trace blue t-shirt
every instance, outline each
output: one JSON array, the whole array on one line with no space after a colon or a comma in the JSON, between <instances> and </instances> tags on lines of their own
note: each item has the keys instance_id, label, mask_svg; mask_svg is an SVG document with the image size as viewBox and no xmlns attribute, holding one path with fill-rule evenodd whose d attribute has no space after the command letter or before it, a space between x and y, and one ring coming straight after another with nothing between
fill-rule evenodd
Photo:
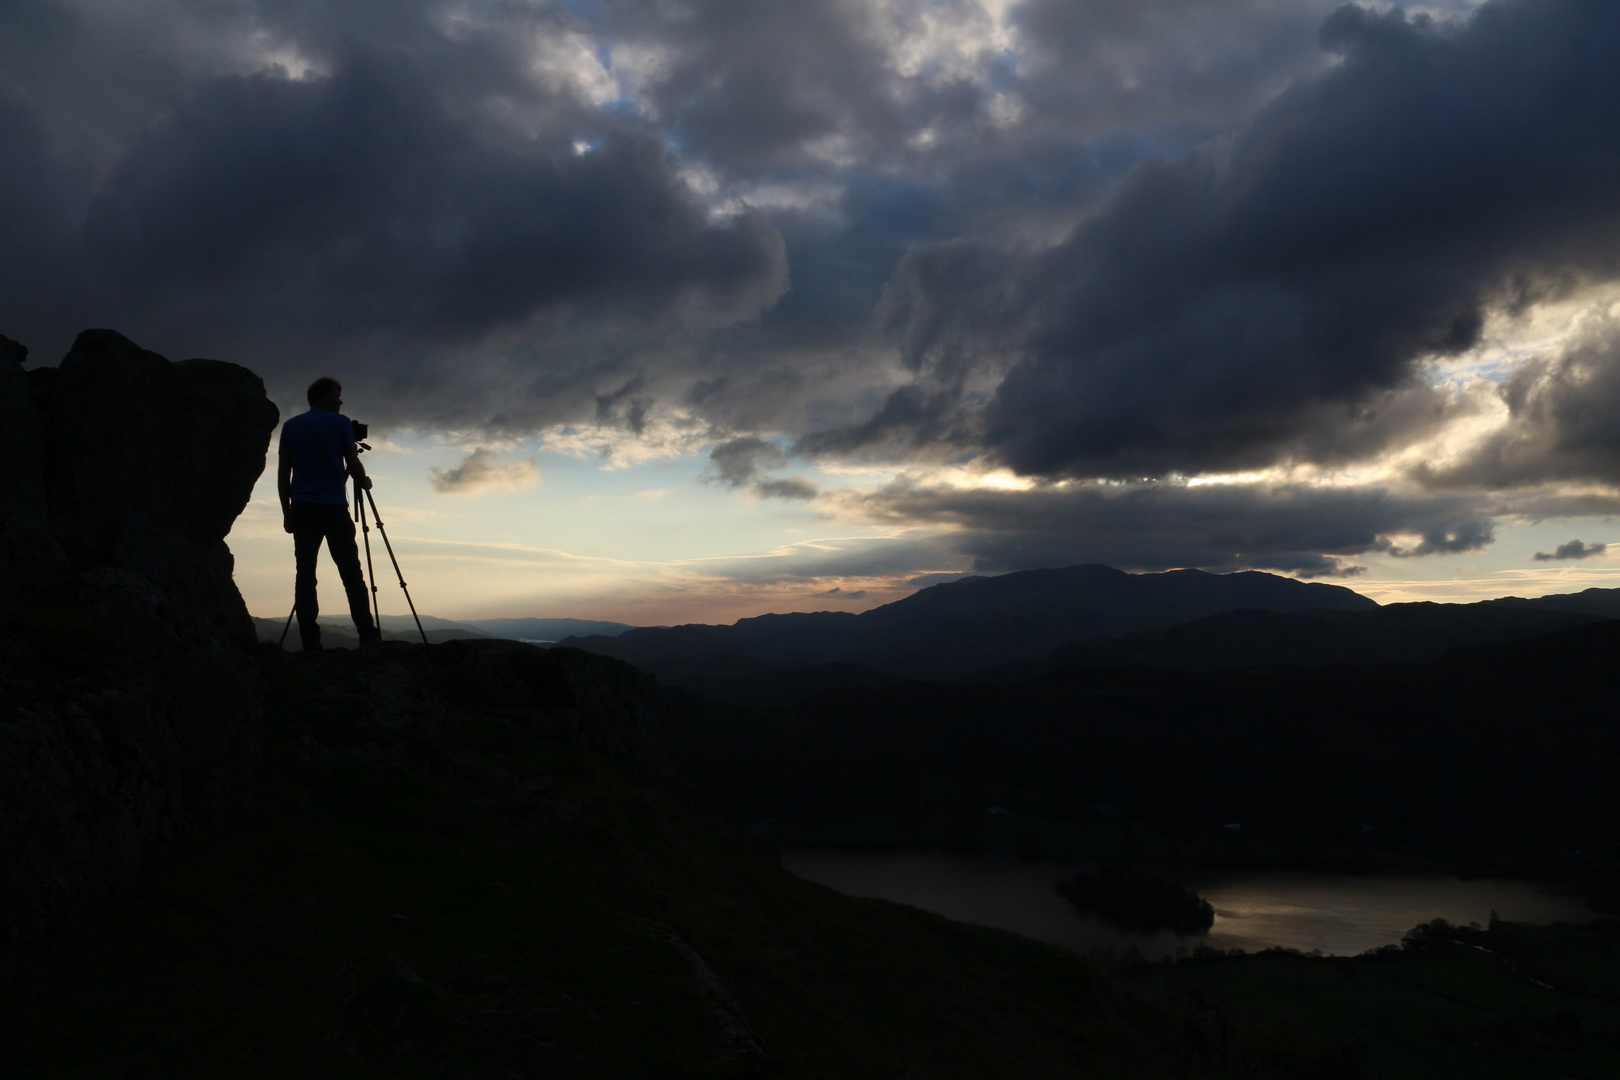
<instances>
[{"instance_id":1,"label":"blue t-shirt","mask_svg":"<svg viewBox=\"0 0 1620 1080\"><path fill-rule=\"evenodd\" d=\"M312 407L306 412L285 421L281 430L279 452L292 466L292 501L333 505L347 505L345 452L356 447L351 421L344 415Z\"/></svg>"}]
</instances>

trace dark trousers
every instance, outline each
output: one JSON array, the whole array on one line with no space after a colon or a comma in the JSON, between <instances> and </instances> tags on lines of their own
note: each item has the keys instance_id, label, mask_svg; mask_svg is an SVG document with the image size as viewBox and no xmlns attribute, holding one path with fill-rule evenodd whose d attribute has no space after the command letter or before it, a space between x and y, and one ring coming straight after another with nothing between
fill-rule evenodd
<instances>
[{"instance_id":1,"label":"dark trousers","mask_svg":"<svg viewBox=\"0 0 1620 1080\"><path fill-rule=\"evenodd\" d=\"M324 540L336 565L348 599L350 612L361 642L371 640L376 634L370 609L368 590L360 564L355 526L345 505L328 505L293 501L290 505L289 517L293 530L296 564L295 599L300 635L305 649L320 647L319 611L316 568L319 551Z\"/></svg>"}]
</instances>

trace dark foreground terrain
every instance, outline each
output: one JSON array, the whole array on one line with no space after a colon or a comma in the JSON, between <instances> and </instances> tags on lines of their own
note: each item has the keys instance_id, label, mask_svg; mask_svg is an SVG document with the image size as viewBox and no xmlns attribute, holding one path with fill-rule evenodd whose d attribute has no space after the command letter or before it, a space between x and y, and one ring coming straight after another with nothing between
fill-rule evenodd
<instances>
[{"instance_id":1,"label":"dark foreground terrain","mask_svg":"<svg viewBox=\"0 0 1620 1080\"><path fill-rule=\"evenodd\" d=\"M263 764L253 808L233 829L161 845L100 898L82 903L32 946L13 948L0 973L0 1020L8 1077L389 1076L1164 1077L1206 1075L1202 1039L1183 1016L1132 997L1080 957L1002 932L974 928L885 902L850 899L790 876L660 787L656 688L615 661L492 641L289 656L264 648L258 660L267 688ZM593 708L614 709L629 721L587 734Z\"/></svg>"},{"instance_id":2,"label":"dark foreground terrain","mask_svg":"<svg viewBox=\"0 0 1620 1080\"><path fill-rule=\"evenodd\" d=\"M688 766L708 807L740 822L775 819L791 844L868 844L1128 859L1183 859L1335 869L1409 865L1560 879L1611 892L1620 876L1620 808L1612 796L1620 765L1620 622L1607 620L1524 641L1473 646L1430 663L1198 672L1070 666L1015 685L967 686L920 682L824 693L788 711L709 708L691 731Z\"/></svg>"},{"instance_id":3,"label":"dark foreground terrain","mask_svg":"<svg viewBox=\"0 0 1620 1080\"><path fill-rule=\"evenodd\" d=\"M970 927L896 904L847 898L784 873L745 839L697 813L669 786L661 722L681 722L680 703L615 661L497 641L288 656L265 647L256 660L266 684L264 752L254 807L230 828L161 844L100 896L77 904L41 936L12 946L0 967L0 1028L8 1077L340 1076L345 1077L1072 1077L1608 1077L1620 1063L1620 926L1419 930L1404 948L1356 958L1197 955L1172 966L1100 963L999 931Z\"/></svg>"},{"instance_id":4,"label":"dark foreground terrain","mask_svg":"<svg viewBox=\"0 0 1620 1080\"><path fill-rule=\"evenodd\" d=\"M1620 921L1587 926L1529 927L1500 922L1482 930L1432 924L1415 928L1402 945L1355 957L1317 957L1279 950L1244 956L1207 953L1177 963L1126 967L1124 985L1148 998L1201 1020L1210 1055L1242 1076L1362 1076L1396 1080L1552 1078L1596 1080L1620 1075Z\"/></svg>"}]
</instances>

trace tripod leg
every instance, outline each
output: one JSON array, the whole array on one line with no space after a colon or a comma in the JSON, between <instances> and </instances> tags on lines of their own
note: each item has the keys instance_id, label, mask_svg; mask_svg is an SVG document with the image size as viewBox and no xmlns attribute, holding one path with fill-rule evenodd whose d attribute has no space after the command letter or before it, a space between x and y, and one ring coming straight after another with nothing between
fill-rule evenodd
<instances>
[{"instance_id":1,"label":"tripod leg","mask_svg":"<svg viewBox=\"0 0 1620 1080\"><path fill-rule=\"evenodd\" d=\"M368 489L365 493L371 504L372 515L375 521L398 578L398 582L404 594L424 644L429 643L407 588L401 569L387 537L384 525L375 506L375 502Z\"/></svg>"},{"instance_id":2,"label":"tripod leg","mask_svg":"<svg viewBox=\"0 0 1620 1080\"><path fill-rule=\"evenodd\" d=\"M381 633L380 612L380 602L375 577L369 540L370 527L367 522L364 503L361 498L363 489L357 477L355 481L355 498L357 519L361 526L365 547L368 585L370 590L375 628L380 638Z\"/></svg>"},{"instance_id":3,"label":"tripod leg","mask_svg":"<svg viewBox=\"0 0 1620 1080\"><path fill-rule=\"evenodd\" d=\"M292 624L297 609L295 601L295 605L290 613L277 647L285 649L285 640Z\"/></svg>"}]
</instances>

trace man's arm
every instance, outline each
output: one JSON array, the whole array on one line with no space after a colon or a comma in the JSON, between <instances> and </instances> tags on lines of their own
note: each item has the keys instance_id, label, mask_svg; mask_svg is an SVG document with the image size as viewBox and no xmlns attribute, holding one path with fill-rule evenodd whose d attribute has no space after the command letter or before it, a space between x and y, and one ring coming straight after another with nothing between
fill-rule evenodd
<instances>
[{"instance_id":1,"label":"man's arm","mask_svg":"<svg viewBox=\"0 0 1620 1080\"><path fill-rule=\"evenodd\" d=\"M369 490L372 484L360 460L359 453L355 447L345 449L344 456L349 476L358 480L362 488Z\"/></svg>"},{"instance_id":2,"label":"man's arm","mask_svg":"<svg viewBox=\"0 0 1620 1080\"><path fill-rule=\"evenodd\" d=\"M290 533L292 529L287 517L290 511L292 488L291 478L292 470L292 461L285 453L278 453L277 484L279 498L284 517L284 530Z\"/></svg>"}]
</instances>

